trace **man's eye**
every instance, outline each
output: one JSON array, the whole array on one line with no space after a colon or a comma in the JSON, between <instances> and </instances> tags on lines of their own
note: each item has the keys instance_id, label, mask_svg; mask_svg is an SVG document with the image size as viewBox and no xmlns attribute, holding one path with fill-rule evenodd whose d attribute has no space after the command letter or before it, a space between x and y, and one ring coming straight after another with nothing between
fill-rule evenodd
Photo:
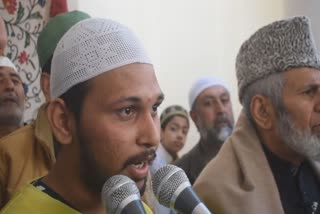
<instances>
[{"instance_id":1,"label":"man's eye","mask_svg":"<svg viewBox=\"0 0 320 214\"><path fill-rule=\"evenodd\" d=\"M304 94L309 95L314 95L318 90L318 88L316 87L314 87L309 89L305 91L304 90Z\"/></svg>"},{"instance_id":2,"label":"man's eye","mask_svg":"<svg viewBox=\"0 0 320 214\"><path fill-rule=\"evenodd\" d=\"M154 113L157 113L158 111L159 105L158 104L153 106L152 105L152 109Z\"/></svg>"},{"instance_id":3,"label":"man's eye","mask_svg":"<svg viewBox=\"0 0 320 214\"><path fill-rule=\"evenodd\" d=\"M22 80L17 79L12 79L12 82L16 85L23 83L20 81Z\"/></svg>"},{"instance_id":4,"label":"man's eye","mask_svg":"<svg viewBox=\"0 0 320 214\"><path fill-rule=\"evenodd\" d=\"M175 127L171 127L170 130L174 132L178 129Z\"/></svg>"},{"instance_id":5,"label":"man's eye","mask_svg":"<svg viewBox=\"0 0 320 214\"><path fill-rule=\"evenodd\" d=\"M132 112L132 108L130 107L126 107L128 108L124 108L122 111L123 114L126 115L130 115Z\"/></svg>"}]
</instances>

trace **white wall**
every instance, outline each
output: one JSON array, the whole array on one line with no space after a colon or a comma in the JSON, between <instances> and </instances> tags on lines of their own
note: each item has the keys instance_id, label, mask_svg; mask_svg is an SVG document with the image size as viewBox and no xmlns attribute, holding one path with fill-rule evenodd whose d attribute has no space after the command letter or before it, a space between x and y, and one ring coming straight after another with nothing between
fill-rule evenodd
<instances>
[{"instance_id":1,"label":"white wall","mask_svg":"<svg viewBox=\"0 0 320 214\"><path fill-rule=\"evenodd\" d=\"M283 12L283 0L200 0L196 1L192 0L99 0L82 1L70 0L74 6L69 3L69 8L82 10L96 17L111 18L129 26L136 31L146 46L154 62L160 84L166 96L165 100L160 111L165 107L172 104L180 104L189 109L187 95L192 82L203 75L215 75L223 78L229 83L232 90L232 99L236 118L241 110L237 95L237 86L234 68L236 54L242 42L251 34L260 27L272 21L282 18ZM186 147L182 152L189 150L198 140L198 133L192 123Z\"/></svg>"},{"instance_id":2,"label":"white wall","mask_svg":"<svg viewBox=\"0 0 320 214\"><path fill-rule=\"evenodd\" d=\"M320 2L319 0L284 0L284 16L286 17L290 17L298 15L304 15L309 17L311 21L311 24L314 35L318 48L320 48L320 18L319 14Z\"/></svg>"}]
</instances>

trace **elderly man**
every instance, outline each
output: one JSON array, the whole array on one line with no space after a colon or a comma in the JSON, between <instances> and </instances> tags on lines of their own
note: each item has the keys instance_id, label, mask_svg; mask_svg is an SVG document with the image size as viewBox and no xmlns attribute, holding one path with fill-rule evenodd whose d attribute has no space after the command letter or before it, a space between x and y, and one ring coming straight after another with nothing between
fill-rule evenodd
<instances>
[{"instance_id":1,"label":"elderly man","mask_svg":"<svg viewBox=\"0 0 320 214\"><path fill-rule=\"evenodd\" d=\"M103 184L111 176L118 174L126 175L136 182L138 188L143 194L150 165L155 156L155 150L160 140L160 121L156 111L164 98L159 86L154 69L141 43L130 29L114 21L96 18L82 21L73 26L62 38L59 42L53 56L51 74L51 101L48 107L48 118L56 141L60 146L56 162L49 174L28 185L13 198L1 212L5 213L106 213L100 197ZM149 208L145 206L146 212L151 213Z\"/></svg>"},{"instance_id":2,"label":"elderly man","mask_svg":"<svg viewBox=\"0 0 320 214\"><path fill-rule=\"evenodd\" d=\"M200 139L197 145L196 145L186 154L174 164L184 169L191 183L192 184L206 165L218 152L222 144L232 131L234 121L233 116L232 105L228 88L225 82L221 79L210 77L203 77L196 81L193 85L189 93L190 115L200 134Z\"/></svg>"},{"instance_id":3,"label":"elderly man","mask_svg":"<svg viewBox=\"0 0 320 214\"><path fill-rule=\"evenodd\" d=\"M7 57L4 57L4 52L7 42L7 36L4 21L0 15L0 79L0 138L5 136L17 129L21 127L23 123L24 103L26 98L25 93L26 88L24 84L23 84L15 66Z\"/></svg>"},{"instance_id":4,"label":"elderly man","mask_svg":"<svg viewBox=\"0 0 320 214\"><path fill-rule=\"evenodd\" d=\"M249 38L241 47L236 60L236 68L239 91L239 97L244 109L237 123L233 133L224 145L215 159L210 162L200 175L194 185L196 191L211 211L217 214L222 213L270 214L297 213L320 213L319 203L320 199L319 167L320 151L320 61L311 32L309 19L305 17L295 17L272 23L260 29Z\"/></svg>"},{"instance_id":5,"label":"elderly man","mask_svg":"<svg viewBox=\"0 0 320 214\"><path fill-rule=\"evenodd\" d=\"M19 75L15 66L11 61L11 60L4 56L0 56L0 139L19 128L23 125L23 121L24 105L26 97L25 94L25 88L23 83Z\"/></svg>"},{"instance_id":6,"label":"elderly man","mask_svg":"<svg viewBox=\"0 0 320 214\"><path fill-rule=\"evenodd\" d=\"M21 128L13 132L0 140L0 151L1 155L0 164L0 208L2 208L9 199L23 186L37 177L45 175L52 166L55 161L55 152L58 151L54 147L51 130L48 121L46 113L47 103L40 107L36 120L32 123ZM40 64L42 69L41 80L41 87L45 95L47 102L50 101L50 94L48 93L50 73L50 68L53 52L58 42L64 33L73 25L83 19L89 18L89 15L80 11L73 11L56 16L49 21L38 38L38 52Z\"/></svg>"}]
</instances>

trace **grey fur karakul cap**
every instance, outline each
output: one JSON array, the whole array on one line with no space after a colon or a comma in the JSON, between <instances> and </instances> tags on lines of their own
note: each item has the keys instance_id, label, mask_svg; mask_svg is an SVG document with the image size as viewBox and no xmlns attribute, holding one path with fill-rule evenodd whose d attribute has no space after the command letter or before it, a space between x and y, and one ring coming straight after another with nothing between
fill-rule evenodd
<instances>
[{"instance_id":1,"label":"grey fur karakul cap","mask_svg":"<svg viewBox=\"0 0 320 214\"><path fill-rule=\"evenodd\" d=\"M311 31L310 21L307 17L301 16L303 17L294 17L289 19L277 21L261 28L256 32L246 41L242 45L236 59L236 72L238 83L238 90L240 102L242 102L242 98L244 91L247 86L260 79L275 73L286 71L291 68L303 67L320 68L320 60Z\"/></svg>"}]
</instances>

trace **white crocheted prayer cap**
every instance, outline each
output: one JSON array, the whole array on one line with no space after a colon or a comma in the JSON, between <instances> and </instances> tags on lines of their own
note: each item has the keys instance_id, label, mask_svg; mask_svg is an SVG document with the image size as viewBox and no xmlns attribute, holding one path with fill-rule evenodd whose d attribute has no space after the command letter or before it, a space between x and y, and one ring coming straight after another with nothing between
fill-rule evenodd
<instances>
[{"instance_id":1,"label":"white crocheted prayer cap","mask_svg":"<svg viewBox=\"0 0 320 214\"><path fill-rule=\"evenodd\" d=\"M152 64L144 48L139 40L129 28L113 20L97 18L91 18L79 22L68 30L60 40L54 52L51 70L51 95L53 99L59 97L75 85L93 78L101 74L119 67L134 63L141 63Z\"/></svg>"},{"instance_id":2,"label":"white crocheted prayer cap","mask_svg":"<svg viewBox=\"0 0 320 214\"><path fill-rule=\"evenodd\" d=\"M195 101L200 94L206 89L213 86L222 86L230 93L229 87L227 85L222 79L214 77L203 77L194 82L189 92L189 102L190 108L191 110L193 106Z\"/></svg>"},{"instance_id":3,"label":"white crocheted prayer cap","mask_svg":"<svg viewBox=\"0 0 320 214\"><path fill-rule=\"evenodd\" d=\"M0 56L0 67L7 67L11 68L16 72L17 72L17 68L16 67L9 58L2 56Z\"/></svg>"}]
</instances>

